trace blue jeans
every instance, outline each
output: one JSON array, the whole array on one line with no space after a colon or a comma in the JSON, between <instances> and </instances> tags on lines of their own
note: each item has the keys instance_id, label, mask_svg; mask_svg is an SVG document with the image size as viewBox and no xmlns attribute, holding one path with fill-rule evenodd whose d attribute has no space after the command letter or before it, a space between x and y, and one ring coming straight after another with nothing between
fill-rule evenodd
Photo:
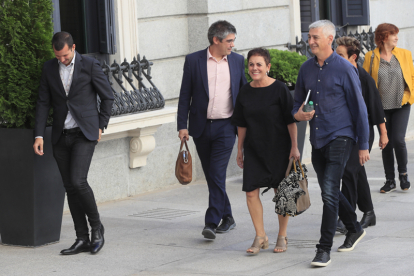
<instances>
[{"instance_id":1,"label":"blue jeans","mask_svg":"<svg viewBox=\"0 0 414 276\"><path fill-rule=\"evenodd\" d=\"M345 137L338 137L320 149L312 148L312 163L315 170L322 193L323 207L321 230L321 236L317 248L330 252L333 242L333 238L335 234L338 214L340 218L350 233L360 232L362 229L358 221L355 211L348 201L340 191L340 185L342 176L354 142L351 138ZM339 209L339 204L342 207Z\"/></svg>"}]
</instances>

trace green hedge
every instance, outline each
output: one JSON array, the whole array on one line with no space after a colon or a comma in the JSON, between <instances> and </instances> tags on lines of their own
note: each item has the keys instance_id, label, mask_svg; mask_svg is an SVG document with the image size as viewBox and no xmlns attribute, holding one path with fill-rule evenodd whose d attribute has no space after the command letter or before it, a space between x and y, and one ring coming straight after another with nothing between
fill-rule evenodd
<instances>
[{"instance_id":1,"label":"green hedge","mask_svg":"<svg viewBox=\"0 0 414 276\"><path fill-rule=\"evenodd\" d=\"M274 49L269 49L271 60L271 68L269 74L269 76L276 79L286 83L290 86L295 85L300 67L307 60L307 56L302 56L295 52L286 51ZM249 82L252 80L248 72L248 62L246 58L245 63L245 73L246 77Z\"/></svg>"},{"instance_id":2,"label":"green hedge","mask_svg":"<svg viewBox=\"0 0 414 276\"><path fill-rule=\"evenodd\" d=\"M0 0L0 127L23 128L34 128L35 108L43 63L48 60L54 57L53 51L51 45L51 41L53 34L52 15L52 2L49 0L38 0L34 1L22 0Z\"/></svg>"}]
</instances>

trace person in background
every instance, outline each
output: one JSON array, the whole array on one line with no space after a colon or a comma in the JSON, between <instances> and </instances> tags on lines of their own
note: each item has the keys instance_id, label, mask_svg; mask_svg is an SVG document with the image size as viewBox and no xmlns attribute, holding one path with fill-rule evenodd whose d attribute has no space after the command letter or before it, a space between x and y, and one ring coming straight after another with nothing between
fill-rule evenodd
<instances>
[{"instance_id":1,"label":"person in background","mask_svg":"<svg viewBox=\"0 0 414 276\"><path fill-rule=\"evenodd\" d=\"M337 48L336 49L337 54L349 61L352 65L358 69L359 77L361 84L361 91L367 108L369 127L369 152L371 150L374 139L374 130L373 126L377 125L380 133L379 146L381 150L387 146L388 142L387 132L384 119L384 113L379 93L376 87L375 82L372 78L362 67L357 64L361 50L361 44L356 38L350 37L341 37L336 39ZM356 205L364 213L360 223L363 229L369 226L375 226L376 222L376 218L372 201L369 184L364 166L361 166L359 162L358 147L355 145L352 150L343 174L342 181L342 192L354 209L356 209ZM341 220L338 220L337 232L346 233L347 231Z\"/></svg>"},{"instance_id":2,"label":"person in background","mask_svg":"<svg viewBox=\"0 0 414 276\"><path fill-rule=\"evenodd\" d=\"M291 156L299 161L300 155L297 144L297 128L292 116L293 100L289 90L285 84L268 76L271 65L269 51L262 48L256 48L248 52L248 71L253 81L243 86L237 98L232 120L232 124L238 127L238 144L237 163L239 167L243 169L243 189L246 193L246 200L256 233L256 236L251 247L246 252L250 254L257 254L262 249L268 248L268 238L264 229L263 214L263 209L260 199L260 188L265 187L269 189L274 188L276 193L278 185L284 178ZM274 252L277 253L286 251L288 242L287 235L288 216L278 215L279 231Z\"/></svg>"},{"instance_id":3,"label":"person in background","mask_svg":"<svg viewBox=\"0 0 414 276\"><path fill-rule=\"evenodd\" d=\"M379 24L375 31L375 42L378 48L368 52L365 56L363 67L374 79L380 93L386 120L386 127L389 139L389 145L382 150L382 157L386 181L380 191L382 193L388 193L396 190L394 159L394 154L397 161L399 174L400 186L403 191L407 191L411 188L407 172L407 168L408 158L405 138L410 112L411 106L414 102L414 69L412 55L410 51L397 47L399 30L397 26L387 23Z\"/></svg>"}]
</instances>

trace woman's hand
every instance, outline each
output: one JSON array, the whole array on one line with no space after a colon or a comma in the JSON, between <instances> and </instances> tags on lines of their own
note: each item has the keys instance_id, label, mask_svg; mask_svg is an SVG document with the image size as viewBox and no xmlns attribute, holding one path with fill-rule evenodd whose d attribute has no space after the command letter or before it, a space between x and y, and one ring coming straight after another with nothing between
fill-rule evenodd
<instances>
[{"instance_id":1,"label":"woman's hand","mask_svg":"<svg viewBox=\"0 0 414 276\"><path fill-rule=\"evenodd\" d=\"M384 149L387 145L389 141L387 134L381 134L380 137L379 142L379 146L381 150Z\"/></svg>"},{"instance_id":2,"label":"woman's hand","mask_svg":"<svg viewBox=\"0 0 414 276\"><path fill-rule=\"evenodd\" d=\"M299 161L300 159L300 154L299 150L297 146L292 146L291 149L289 159L293 158L292 157L296 160L294 161Z\"/></svg>"},{"instance_id":3,"label":"woman's hand","mask_svg":"<svg viewBox=\"0 0 414 276\"><path fill-rule=\"evenodd\" d=\"M244 165L243 154L243 150L238 150L237 157L236 156L236 161L238 166L243 169Z\"/></svg>"}]
</instances>

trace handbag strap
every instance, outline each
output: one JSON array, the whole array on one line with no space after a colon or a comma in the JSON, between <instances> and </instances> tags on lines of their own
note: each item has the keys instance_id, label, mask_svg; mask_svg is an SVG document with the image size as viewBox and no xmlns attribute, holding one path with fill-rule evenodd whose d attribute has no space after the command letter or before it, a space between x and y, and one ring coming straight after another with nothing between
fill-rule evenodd
<instances>
[{"instance_id":1,"label":"handbag strap","mask_svg":"<svg viewBox=\"0 0 414 276\"><path fill-rule=\"evenodd\" d=\"M289 175L292 167L292 163L293 164L295 172L296 172L296 166L294 161L293 163L294 159L293 157L289 160L289 164L286 171L285 176L286 177Z\"/></svg>"},{"instance_id":2,"label":"handbag strap","mask_svg":"<svg viewBox=\"0 0 414 276\"><path fill-rule=\"evenodd\" d=\"M303 168L301 163L299 159L297 162L298 162L302 175L305 180L305 176Z\"/></svg>"},{"instance_id":3,"label":"handbag strap","mask_svg":"<svg viewBox=\"0 0 414 276\"><path fill-rule=\"evenodd\" d=\"M374 51L373 49L372 53L370 67L369 73L372 77L372 70L374 55Z\"/></svg>"},{"instance_id":4,"label":"handbag strap","mask_svg":"<svg viewBox=\"0 0 414 276\"><path fill-rule=\"evenodd\" d=\"M294 161L294 158L292 157L289 162L288 169L287 169L285 177L287 177L291 170L292 164L293 163L294 171L297 172L296 163L297 162L298 162L303 178L305 178L305 174L301 163L300 160L293 162Z\"/></svg>"},{"instance_id":5,"label":"handbag strap","mask_svg":"<svg viewBox=\"0 0 414 276\"><path fill-rule=\"evenodd\" d=\"M185 138L184 137L181 141L180 152L182 151L183 145L185 145L187 151L189 152L188 146Z\"/></svg>"}]
</instances>

